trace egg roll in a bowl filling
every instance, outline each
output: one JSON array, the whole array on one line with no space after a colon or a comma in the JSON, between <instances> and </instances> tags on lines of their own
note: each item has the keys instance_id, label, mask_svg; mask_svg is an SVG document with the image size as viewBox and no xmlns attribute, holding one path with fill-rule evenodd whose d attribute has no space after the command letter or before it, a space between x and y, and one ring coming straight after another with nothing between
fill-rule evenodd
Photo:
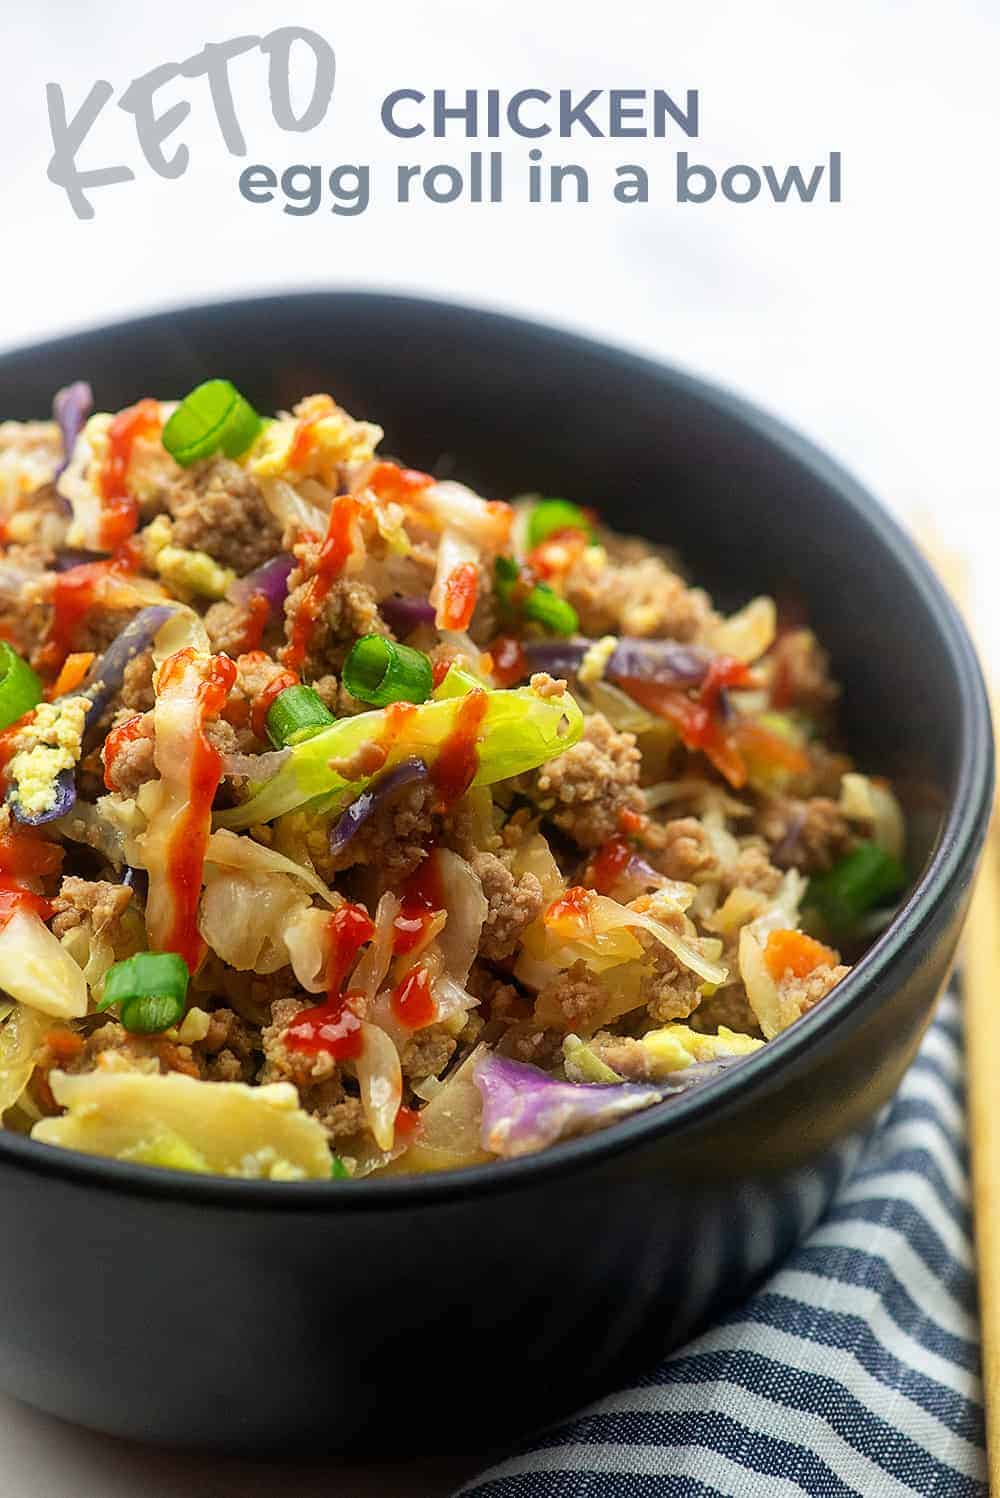
<instances>
[{"instance_id":1,"label":"egg roll in a bowl filling","mask_svg":"<svg viewBox=\"0 0 1000 1498\"><path fill-rule=\"evenodd\" d=\"M878 766L855 767L837 733L838 688L803 601L751 597L727 617L663 547L618 533L568 495L484 496L379 452L382 431L318 393L272 418L259 414L229 381L214 378L172 403L145 397L118 413L99 412L82 381L56 392L51 420L0 423L0 1104L4 1126L55 1147L192 1172L284 1181L424 1172L521 1157L707 1085L820 1005L890 918L907 885L903 815Z\"/></svg>"}]
</instances>

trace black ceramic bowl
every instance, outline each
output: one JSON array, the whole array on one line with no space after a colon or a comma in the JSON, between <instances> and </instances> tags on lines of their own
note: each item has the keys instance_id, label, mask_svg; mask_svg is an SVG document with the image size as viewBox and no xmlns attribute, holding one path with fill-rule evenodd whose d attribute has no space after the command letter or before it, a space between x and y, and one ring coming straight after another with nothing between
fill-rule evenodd
<instances>
[{"instance_id":1,"label":"black ceramic bowl","mask_svg":"<svg viewBox=\"0 0 1000 1498\"><path fill-rule=\"evenodd\" d=\"M860 764L896 777L906 795L916 886L896 920L830 998L788 1032L718 1081L602 1133L517 1162L428 1177L287 1186L188 1176L96 1159L0 1135L1 1387L43 1409L109 1432L170 1442L300 1451L306 1444L383 1455L506 1437L607 1384L628 1363L655 1356L744 1291L817 1219L876 1110L890 1097L915 1050L954 952L991 798L992 762L988 707L973 651L950 603L911 543L851 478L794 433L742 401L677 371L559 332L469 309L394 297L332 293L235 302L137 320L0 357L0 414L44 415L55 387L87 377L103 409L146 395L173 396L210 375L229 375L265 411L328 388L354 413L385 424L385 449L421 467L457 473L492 496L538 489L597 506L615 526L671 542L724 605L795 585L846 686L845 727Z\"/></svg>"}]
</instances>

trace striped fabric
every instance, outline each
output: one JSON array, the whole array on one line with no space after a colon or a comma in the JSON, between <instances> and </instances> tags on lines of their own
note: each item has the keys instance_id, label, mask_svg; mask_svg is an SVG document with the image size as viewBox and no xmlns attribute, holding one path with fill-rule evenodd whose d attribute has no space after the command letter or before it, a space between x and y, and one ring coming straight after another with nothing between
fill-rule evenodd
<instances>
[{"instance_id":1,"label":"striped fabric","mask_svg":"<svg viewBox=\"0 0 1000 1498\"><path fill-rule=\"evenodd\" d=\"M494 1467L461 1490L467 1498L710 1498L720 1494L741 1498L899 1498L912 1494L972 1498L987 1494L962 1081L960 1011L954 995L947 995L902 1088L818 1227L777 1273L741 1307L638 1382L546 1432L521 1454Z\"/></svg>"}]
</instances>

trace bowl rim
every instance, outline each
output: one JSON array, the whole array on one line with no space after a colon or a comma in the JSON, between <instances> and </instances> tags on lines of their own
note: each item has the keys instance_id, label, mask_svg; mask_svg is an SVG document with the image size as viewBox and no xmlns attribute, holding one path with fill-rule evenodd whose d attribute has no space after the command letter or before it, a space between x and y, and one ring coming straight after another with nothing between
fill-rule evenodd
<instances>
[{"instance_id":1,"label":"bowl rim","mask_svg":"<svg viewBox=\"0 0 1000 1498\"><path fill-rule=\"evenodd\" d=\"M961 700L958 722L960 761L956 789L927 866L895 917L825 1002L762 1048L707 1083L596 1132L517 1159L405 1176L376 1176L361 1183L328 1181L276 1182L192 1174L110 1159L45 1144L0 1129L0 1162L20 1170L133 1196L247 1210L353 1213L438 1204L537 1185L553 1174L571 1174L628 1152L635 1145L698 1127L709 1112L728 1111L741 1094L772 1081L780 1070L791 1070L854 1017L895 960L956 886L969 881L984 839L993 795L993 738L988 698L976 652L956 608L917 545L865 487L819 445L743 395L664 360L560 326L447 298L348 288L318 288L280 294L269 292L188 304L74 330L71 334L0 351L0 365L88 338L161 327L178 317L259 317L295 304L371 304L372 310L459 315L548 347L602 360L623 375L651 377L738 422L822 481L892 555L923 602L953 663Z\"/></svg>"}]
</instances>

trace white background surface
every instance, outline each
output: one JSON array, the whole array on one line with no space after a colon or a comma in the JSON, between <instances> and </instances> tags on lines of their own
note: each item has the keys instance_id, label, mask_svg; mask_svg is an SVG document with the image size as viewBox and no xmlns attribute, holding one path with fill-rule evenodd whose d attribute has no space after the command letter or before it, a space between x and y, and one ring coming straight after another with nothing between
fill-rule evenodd
<instances>
[{"instance_id":1,"label":"white background surface","mask_svg":"<svg viewBox=\"0 0 1000 1498\"><path fill-rule=\"evenodd\" d=\"M971 564L980 628L991 658L1000 656L1000 573L997 568L997 150L1000 7L996 0L701 0L683 5L655 0L433 0L371 0L349 6L310 0L144 6L132 0L6 0L0 120L3 173L1 346L153 307L274 287L351 285L433 292L563 323L682 362L766 404L831 450L903 518L929 518ZM374 163L374 203L363 216L294 218L243 202L235 188L240 167L223 149L202 80L171 85L162 102L189 97L193 112L178 136L191 146L191 167L180 181L162 181L143 163L127 115L109 105L80 157L87 167L127 160L137 180L93 192L96 219L80 223L44 173L50 150L43 84L58 80L74 110L95 78L109 78L118 93L136 75L221 39L295 22L322 31L337 49L338 79L332 114L313 135L283 137L269 120L263 59L254 53L233 65L234 90L251 162ZM510 162L510 192L503 206L396 206L391 197L396 162L464 161L466 141L390 142L377 121L381 96L396 87L501 88L699 88L703 110L699 142L542 142L547 159L583 162L596 182L589 206L528 207L514 190L528 142L501 141ZM269 1493L410 1497L446 1491L444 1479L411 1467L392 1476L250 1467L125 1448L0 1402L0 1493L43 1498L164 1498ZM677 206L668 190L675 147L720 169L735 162L809 165L843 152L844 203ZM650 204L624 208L599 189L617 161L647 164L654 183ZM876 635L878 600L853 600L870 611Z\"/></svg>"}]
</instances>

